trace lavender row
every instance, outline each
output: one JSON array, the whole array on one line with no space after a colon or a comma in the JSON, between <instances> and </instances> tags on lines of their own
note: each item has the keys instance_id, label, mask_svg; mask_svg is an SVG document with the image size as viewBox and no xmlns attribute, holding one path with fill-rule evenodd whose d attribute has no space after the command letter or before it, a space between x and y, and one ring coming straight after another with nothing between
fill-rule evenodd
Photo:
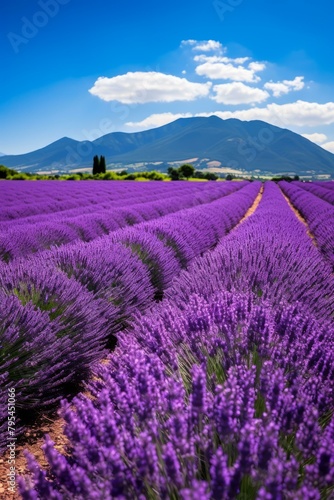
<instances>
[{"instance_id":1,"label":"lavender row","mask_svg":"<svg viewBox=\"0 0 334 500\"><path fill-rule=\"evenodd\" d=\"M247 185L236 193L206 205L184 210L176 214L161 218L161 225L146 223L137 228L124 229L86 244L80 242L25 259L19 259L9 264L0 264L0 323L2 348L0 352L1 380L2 390L6 391L8 387L15 387L19 412L54 405L72 387L87 375L92 364L105 355L104 347L109 339L111 343L117 331L126 326L134 315L150 306L155 299L160 299L164 290L170 285L172 280L191 259L205 251L236 224L251 205L259 189L259 182ZM4 397L0 409L0 426L5 418ZM197 237L193 249L189 244L189 234Z\"/></svg>"},{"instance_id":2,"label":"lavender row","mask_svg":"<svg viewBox=\"0 0 334 500\"><path fill-rule=\"evenodd\" d=\"M56 201L61 202L62 210L50 213L44 210L44 206L34 207L36 214L3 221L0 221L0 231L5 231L19 225L28 224L32 224L51 220L55 222L85 214L89 214L126 206L126 207L133 206L137 204L152 202L161 200L162 194L165 199L177 196L185 196L192 194L196 197L204 194L208 192L219 193L224 185L220 183L211 188L207 183L198 187L185 182L177 184L177 189L172 189L171 183L165 183L161 184L153 190L138 190L138 183L133 182L128 190L118 188L111 192L99 191L96 192L96 187L90 182L90 193L84 190L76 200L76 208L65 208L73 202L74 192L72 197L70 192L67 196ZM87 202L87 197L93 196L94 202ZM54 200L54 193L51 192L46 195ZM25 192L23 204L26 202L27 194ZM23 212L26 213L26 209L23 205ZM17 200L16 206L21 203ZM117 184L122 183L120 180ZM225 183L228 184L236 184L234 183Z\"/></svg>"},{"instance_id":3,"label":"lavender row","mask_svg":"<svg viewBox=\"0 0 334 500\"><path fill-rule=\"evenodd\" d=\"M317 181L313 182L314 185L318 185L322 187L327 189L334 190L334 182L332 181Z\"/></svg>"},{"instance_id":4,"label":"lavender row","mask_svg":"<svg viewBox=\"0 0 334 500\"><path fill-rule=\"evenodd\" d=\"M334 205L334 191L331 190L320 185L313 183L297 182L293 182L293 185L295 185L313 194L323 200L333 205Z\"/></svg>"},{"instance_id":5,"label":"lavender row","mask_svg":"<svg viewBox=\"0 0 334 500\"><path fill-rule=\"evenodd\" d=\"M334 306L334 284L331 275L331 268L314 245L304 226L297 218L286 202L279 188L274 183L266 182L261 202L255 213L242 224L237 230L230 233L215 250L202 259L198 259L190 266L189 271L181 274L167 294L178 297L180 303L185 301L189 292L200 293L208 296L217 290L226 290L237 293L246 291L261 299L267 299L277 306L282 300L291 303L299 301L321 320L331 320ZM318 198L301 191L311 197L309 204Z\"/></svg>"},{"instance_id":6,"label":"lavender row","mask_svg":"<svg viewBox=\"0 0 334 500\"><path fill-rule=\"evenodd\" d=\"M88 387L90 396L81 395L70 403L63 402L65 433L69 441L67 455L58 452L48 437L43 450L49 466L47 473L29 454L28 461L32 479L20 478L20 489L23 500L66 499L87 500L149 498L158 499L179 498L183 500L228 500L240 498L263 500L295 500L332 498L334 479L334 366L333 362L334 330L325 313L320 323L310 310L309 298L297 297L292 282L297 279L303 293L312 285L317 290L317 272L323 263L299 222L275 185L266 184L264 195L257 211L238 228L220 242L213 260L209 256L197 259L172 288L169 295L154 311L137 318L133 326L119 336L119 347L109 356L109 364L95 367L95 377ZM299 273L296 259L315 265L313 281L310 274ZM324 284L322 300L330 292L328 279ZM263 287L264 271L267 267L268 288ZM254 237L259 240L257 246L251 244ZM276 236L279 240L271 252ZM328 311L323 301L322 312Z\"/></svg>"},{"instance_id":7,"label":"lavender row","mask_svg":"<svg viewBox=\"0 0 334 500\"><path fill-rule=\"evenodd\" d=\"M192 184L182 183L175 187L169 183L146 183L142 188L138 183L125 181L113 182L96 181L79 182L80 186L76 183L68 183L48 181L42 182L43 186L40 193L37 187L39 183L19 181L13 185L4 181L0 183L1 196L3 204L0 210L0 221L15 220L21 217L26 217L43 213L53 213L57 211L61 212L85 205L96 205L104 201L114 202L117 206L136 202L159 199L162 193L175 193L175 191L184 191L195 192L199 190L200 186ZM8 191L13 198L12 202L8 202ZM37 195L42 197L39 202Z\"/></svg>"},{"instance_id":8,"label":"lavender row","mask_svg":"<svg viewBox=\"0 0 334 500\"><path fill-rule=\"evenodd\" d=\"M320 251L328 262L334 267L334 207L325 201L320 199L313 194L297 186L285 182L281 182L280 185L284 193L288 196L292 203L305 219L311 232L314 236Z\"/></svg>"},{"instance_id":9,"label":"lavender row","mask_svg":"<svg viewBox=\"0 0 334 500\"><path fill-rule=\"evenodd\" d=\"M160 200L154 202L150 201L140 204L135 204L126 208L117 208L113 207L108 210L100 210L91 214L86 214L62 220L57 217L50 216L49 221L27 225L23 224L0 234L0 259L7 262L20 257L24 257L51 247L64 245L79 240L87 242L128 225L133 225L190 207L199 204L209 203L213 200L229 194L243 187L246 183L225 183L212 191L206 190L200 194L189 193L185 196L168 197L160 196Z\"/></svg>"},{"instance_id":10,"label":"lavender row","mask_svg":"<svg viewBox=\"0 0 334 500\"><path fill-rule=\"evenodd\" d=\"M4 204L2 209L15 208L19 201L29 209L35 204L44 203L52 199L57 202L70 201L71 199L75 201L81 200L85 198L90 199L95 203L98 202L99 197L112 199L127 198L131 197L134 192L140 197L147 196L159 189L168 189L163 187L162 183L154 183L160 185L153 189L146 184L141 189L138 183L132 182L125 183L121 181L116 183L112 182L98 181L83 181L79 183L45 181L40 183L34 182L17 181L16 183L9 183L4 181L0 181L0 187Z\"/></svg>"}]
</instances>

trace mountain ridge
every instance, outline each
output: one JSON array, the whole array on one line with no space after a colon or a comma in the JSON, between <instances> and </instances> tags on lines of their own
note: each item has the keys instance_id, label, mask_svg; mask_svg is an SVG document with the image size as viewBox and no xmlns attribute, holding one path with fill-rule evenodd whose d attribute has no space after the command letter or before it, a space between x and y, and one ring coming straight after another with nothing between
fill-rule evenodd
<instances>
[{"instance_id":1,"label":"mountain ridge","mask_svg":"<svg viewBox=\"0 0 334 500\"><path fill-rule=\"evenodd\" d=\"M181 118L163 126L139 132L112 132L92 141L80 141L65 137L35 151L18 155L4 155L0 160L7 166L21 171L34 172L45 170L67 171L90 168L94 154L106 156L108 166L113 168L142 163L150 164L160 162L162 163L161 169L166 170L169 163L196 158L196 168L205 168L209 162L220 163L220 167L231 168L248 172L294 173L299 174L305 173L326 174L334 177L334 155L307 139L287 129L278 127L259 120L243 121L233 118L225 120L213 115L208 117Z\"/></svg>"}]
</instances>

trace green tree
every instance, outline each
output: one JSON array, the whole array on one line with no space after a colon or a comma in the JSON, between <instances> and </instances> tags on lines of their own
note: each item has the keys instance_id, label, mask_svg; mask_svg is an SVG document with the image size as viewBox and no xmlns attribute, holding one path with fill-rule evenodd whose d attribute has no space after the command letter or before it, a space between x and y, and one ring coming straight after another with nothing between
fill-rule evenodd
<instances>
[{"instance_id":1,"label":"green tree","mask_svg":"<svg viewBox=\"0 0 334 500\"><path fill-rule=\"evenodd\" d=\"M18 173L18 172L12 169L10 169L4 166L5 165L0 165L0 179L5 179L9 177Z\"/></svg>"},{"instance_id":2,"label":"green tree","mask_svg":"<svg viewBox=\"0 0 334 500\"><path fill-rule=\"evenodd\" d=\"M105 157L101 155L100 158L99 173L106 173L106 162Z\"/></svg>"},{"instance_id":3,"label":"green tree","mask_svg":"<svg viewBox=\"0 0 334 500\"><path fill-rule=\"evenodd\" d=\"M215 173L210 172L206 172L208 173L205 173L205 179L209 180L210 181L215 181L219 178L218 177Z\"/></svg>"},{"instance_id":4,"label":"green tree","mask_svg":"<svg viewBox=\"0 0 334 500\"><path fill-rule=\"evenodd\" d=\"M205 177L204 173L201 171L195 171L194 176L192 177L200 179L204 179Z\"/></svg>"},{"instance_id":5,"label":"green tree","mask_svg":"<svg viewBox=\"0 0 334 500\"><path fill-rule=\"evenodd\" d=\"M180 178L180 176L179 169L177 169L173 167L169 167L167 171L169 176L171 179L172 180L179 180Z\"/></svg>"},{"instance_id":6,"label":"green tree","mask_svg":"<svg viewBox=\"0 0 334 500\"><path fill-rule=\"evenodd\" d=\"M99 159L97 155L95 155L93 159L93 170L92 172L94 176L100 172L100 163Z\"/></svg>"},{"instance_id":7,"label":"green tree","mask_svg":"<svg viewBox=\"0 0 334 500\"><path fill-rule=\"evenodd\" d=\"M187 179L194 176L195 170L195 168L191 165L187 164L183 164L185 165L180 166L178 170L182 177L184 177Z\"/></svg>"}]
</instances>

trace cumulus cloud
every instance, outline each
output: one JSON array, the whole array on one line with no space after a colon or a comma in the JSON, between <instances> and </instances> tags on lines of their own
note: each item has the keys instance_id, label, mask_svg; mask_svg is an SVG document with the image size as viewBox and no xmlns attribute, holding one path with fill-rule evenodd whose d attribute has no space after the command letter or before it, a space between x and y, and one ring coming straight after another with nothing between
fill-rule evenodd
<instances>
[{"instance_id":1,"label":"cumulus cloud","mask_svg":"<svg viewBox=\"0 0 334 500\"><path fill-rule=\"evenodd\" d=\"M292 91L297 91L303 89L305 84L303 80L304 80L304 76L298 76L293 80L285 80L277 82L272 81L265 83L264 88L272 91L274 97L279 97Z\"/></svg>"},{"instance_id":2,"label":"cumulus cloud","mask_svg":"<svg viewBox=\"0 0 334 500\"><path fill-rule=\"evenodd\" d=\"M262 108L256 107L244 110L204 112L192 114L190 113L181 113L177 114L167 113L152 115L141 122L130 122L132 128L140 127L140 124L146 124L147 128L154 127L153 119L159 126L168 123L182 117L200 116L207 117L214 115L224 119L235 118L246 121L255 120L262 120L277 126L285 128L289 128L292 126L311 126L328 125L334 122L334 102L330 102L325 104L311 103L303 101L297 101L293 103L280 105L273 103ZM321 145L328 148L332 147L332 141ZM161 120L158 116L162 116Z\"/></svg>"},{"instance_id":3,"label":"cumulus cloud","mask_svg":"<svg viewBox=\"0 0 334 500\"><path fill-rule=\"evenodd\" d=\"M219 51L223 49L222 44L219 42L213 40L209 40L198 44L193 47L193 50L205 52L214 51Z\"/></svg>"},{"instance_id":4,"label":"cumulus cloud","mask_svg":"<svg viewBox=\"0 0 334 500\"><path fill-rule=\"evenodd\" d=\"M302 136L311 141L317 144L321 144L325 142L328 139L326 135L322 133L314 133L310 134L301 134Z\"/></svg>"},{"instance_id":5,"label":"cumulus cloud","mask_svg":"<svg viewBox=\"0 0 334 500\"><path fill-rule=\"evenodd\" d=\"M201 56L194 57L195 62L202 62L196 68L195 70L198 75L207 77L211 79L216 79L240 81L251 83L260 81L260 77L256 73L265 69L265 63L253 62L249 63L247 67L243 65L249 58L244 58L232 59L225 57L219 57L215 56L211 57Z\"/></svg>"},{"instance_id":6,"label":"cumulus cloud","mask_svg":"<svg viewBox=\"0 0 334 500\"><path fill-rule=\"evenodd\" d=\"M153 114L141 121L135 122L127 122L125 125L130 128L135 128L136 130L143 129L147 129L159 127L172 122L180 118L188 118L194 116L190 113L177 113L165 112L167 113Z\"/></svg>"},{"instance_id":7,"label":"cumulus cloud","mask_svg":"<svg viewBox=\"0 0 334 500\"><path fill-rule=\"evenodd\" d=\"M334 141L331 141L321 145L321 147L328 151L332 153L334 153Z\"/></svg>"},{"instance_id":8,"label":"cumulus cloud","mask_svg":"<svg viewBox=\"0 0 334 500\"><path fill-rule=\"evenodd\" d=\"M182 40L181 42L181 46L186 46L188 45L193 46L197 44L198 42L196 40L192 39L187 39L189 40Z\"/></svg>"},{"instance_id":9,"label":"cumulus cloud","mask_svg":"<svg viewBox=\"0 0 334 500\"><path fill-rule=\"evenodd\" d=\"M260 89L251 87L240 82L233 82L231 83L216 85L213 88L213 90L216 94L212 99L219 103L234 105L245 104L250 104L265 101L269 97L269 93L267 91Z\"/></svg>"},{"instance_id":10,"label":"cumulus cloud","mask_svg":"<svg viewBox=\"0 0 334 500\"><path fill-rule=\"evenodd\" d=\"M249 64L248 67L251 71L258 72L263 71L265 68L266 67L264 63L254 61Z\"/></svg>"},{"instance_id":11,"label":"cumulus cloud","mask_svg":"<svg viewBox=\"0 0 334 500\"><path fill-rule=\"evenodd\" d=\"M222 63L243 64L248 61L251 58L247 57L232 58L225 56L209 56L205 54L199 54L194 57L194 61L197 62L201 62Z\"/></svg>"},{"instance_id":12,"label":"cumulus cloud","mask_svg":"<svg viewBox=\"0 0 334 500\"><path fill-rule=\"evenodd\" d=\"M185 40L181 42L181 46L190 45L194 51L208 52L212 51L216 51L220 52L225 51L225 50L220 42L212 40L201 41L191 40Z\"/></svg>"},{"instance_id":13,"label":"cumulus cloud","mask_svg":"<svg viewBox=\"0 0 334 500\"><path fill-rule=\"evenodd\" d=\"M241 120L262 120L281 127L297 126L300 127L327 125L334 123L334 102L329 102L325 104L313 103L299 100L295 102L281 105L274 103L269 104L264 108L254 107L246 110L228 111L220 111L213 113L222 118L237 118Z\"/></svg>"},{"instance_id":14,"label":"cumulus cloud","mask_svg":"<svg viewBox=\"0 0 334 500\"><path fill-rule=\"evenodd\" d=\"M103 77L98 78L89 92L105 101L118 101L126 104L156 102L192 101L198 98L208 96L212 85L211 82L203 83L196 83L188 81L186 78L181 78L171 75L150 71L152 72L131 72L111 78Z\"/></svg>"}]
</instances>

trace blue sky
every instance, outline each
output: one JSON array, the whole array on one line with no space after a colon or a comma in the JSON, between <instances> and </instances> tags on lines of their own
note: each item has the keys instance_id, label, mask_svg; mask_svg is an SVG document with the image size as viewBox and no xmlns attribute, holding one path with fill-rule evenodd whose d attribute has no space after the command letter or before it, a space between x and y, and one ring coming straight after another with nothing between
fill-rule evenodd
<instances>
[{"instance_id":1,"label":"blue sky","mask_svg":"<svg viewBox=\"0 0 334 500\"><path fill-rule=\"evenodd\" d=\"M9 154L17 154L37 149L64 136L80 140L91 139L112 131L135 131L158 126L182 116L218 114L221 118L261 119L305 135L334 153L334 78L332 21L330 1L306 2L301 0L273 2L261 0L189 0L162 2L143 0L139 2L125 0L121 2L96 0L17 0L13 2L2 2L0 9L0 42L2 77L0 81L0 151Z\"/></svg>"}]
</instances>

